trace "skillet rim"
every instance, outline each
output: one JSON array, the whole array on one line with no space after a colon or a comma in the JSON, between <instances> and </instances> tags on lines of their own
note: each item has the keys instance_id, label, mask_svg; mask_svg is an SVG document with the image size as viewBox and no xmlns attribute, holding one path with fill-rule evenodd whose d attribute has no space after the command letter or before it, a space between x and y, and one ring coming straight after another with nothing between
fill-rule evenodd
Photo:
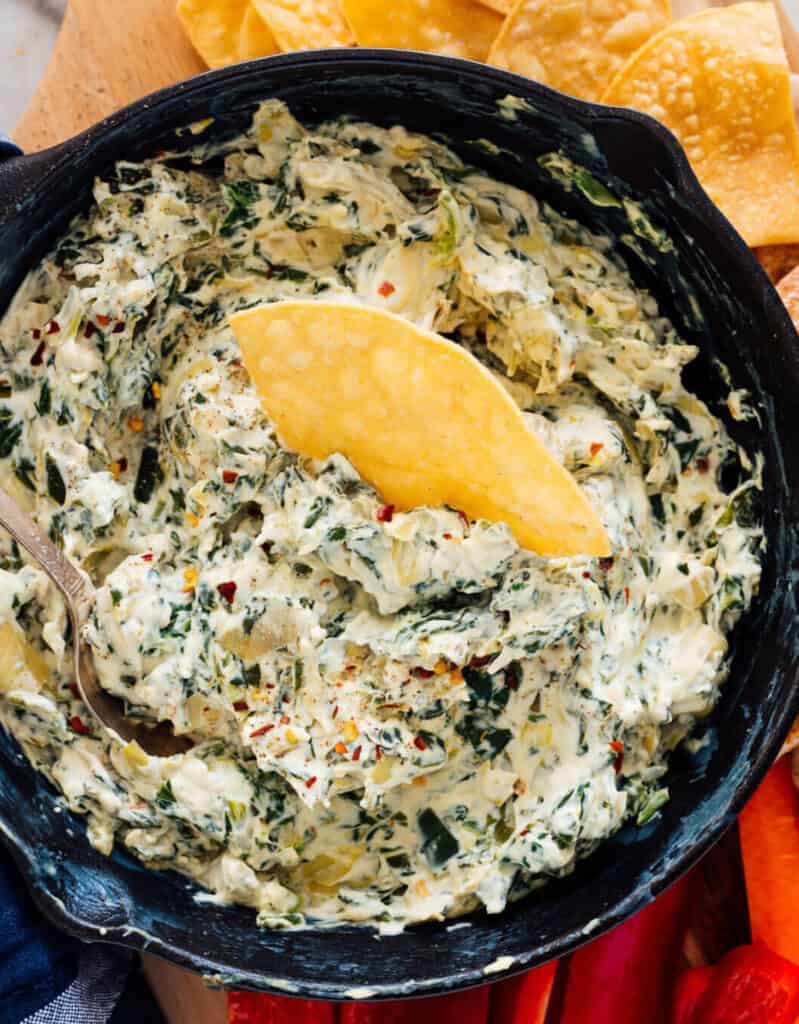
<instances>
[{"instance_id":1,"label":"skillet rim","mask_svg":"<svg viewBox=\"0 0 799 1024\"><path fill-rule=\"evenodd\" d=\"M0 221L35 183L39 187L49 179L56 179L79 152L90 149L127 121L149 111L152 118L161 104L205 90L212 84L222 87L255 77L266 67L290 72L348 65L352 72L369 65L387 71L394 67L424 74L432 68L463 77L474 76L524 98L542 95L582 121L611 120L638 126L657 139L672 161L668 168L659 168L681 198L693 203L698 218L720 235L733 261L759 283L770 326L799 344L790 316L753 253L704 192L676 138L663 124L638 111L579 100L509 72L473 61L416 51L348 48L280 54L209 71L153 93L125 107L64 142L30 156L13 156L13 145L0 147L0 204ZM635 890L606 910L593 930L573 928L533 950L528 957L517 957L509 967L486 974L485 968L455 971L443 963L441 977L371 986L367 997L377 999L430 995L500 980L573 950L628 918L693 866L731 824L768 769L799 708L799 694L796 687L777 714L771 735L750 760L748 771L736 782L734 796L708 816L703 833L684 851L652 873L649 885ZM68 907L48 886L46 874L37 863L35 853L9 823L0 817L0 842L11 852L39 909L60 928L82 939L113 943L136 950L150 952L230 987L251 988L281 995L336 1000L366 998L366 994L334 982L294 983L290 992L281 980L253 970L232 968L210 954L203 957L139 929L133 919L122 925L103 926ZM376 933L368 925L357 928L372 939ZM786 695L774 692L773 703ZM443 930L456 921L435 926ZM499 923L504 914L490 919Z\"/></svg>"}]
</instances>

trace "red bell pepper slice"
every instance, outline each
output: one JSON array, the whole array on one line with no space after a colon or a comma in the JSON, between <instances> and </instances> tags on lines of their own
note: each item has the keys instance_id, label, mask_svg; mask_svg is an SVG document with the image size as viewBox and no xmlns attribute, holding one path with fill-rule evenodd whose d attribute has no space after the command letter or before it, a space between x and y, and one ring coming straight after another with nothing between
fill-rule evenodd
<instances>
[{"instance_id":1,"label":"red bell pepper slice","mask_svg":"<svg viewBox=\"0 0 799 1024\"><path fill-rule=\"evenodd\" d=\"M690 878L679 881L636 915L607 934L577 950L569 963L561 1024L663 1024L667 1021L672 991L687 921L692 884Z\"/></svg>"},{"instance_id":2,"label":"red bell pepper slice","mask_svg":"<svg viewBox=\"0 0 799 1024\"><path fill-rule=\"evenodd\" d=\"M348 1003L341 1006L339 1012L339 1024L487 1024L490 988L488 985L444 996L375 1003Z\"/></svg>"},{"instance_id":3,"label":"red bell pepper slice","mask_svg":"<svg viewBox=\"0 0 799 1024\"><path fill-rule=\"evenodd\" d=\"M697 1009L717 969L713 967L697 967L683 972L677 980L672 1005L671 1024L695 1024Z\"/></svg>"},{"instance_id":4,"label":"red bell pepper slice","mask_svg":"<svg viewBox=\"0 0 799 1024\"><path fill-rule=\"evenodd\" d=\"M557 970L557 961L552 961L526 973L494 984L490 1002L490 1024L544 1024L546 1018Z\"/></svg>"},{"instance_id":5,"label":"red bell pepper slice","mask_svg":"<svg viewBox=\"0 0 799 1024\"><path fill-rule=\"evenodd\" d=\"M249 992L231 991L228 995L228 1024L336 1024L336 1007L332 1003L296 999Z\"/></svg>"},{"instance_id":6,"label":"red bell pepper slice","mask_svg":"<svg viewBox=\"0 0 799 1024\"><path fill-rule=\"evenodd\" d=\"M714 972L709 985L701 999L690 1024L794 1024L799 1013L799 966L778 955L763 944L738 947L725 956Z\"/></svg>"}]
</instances>

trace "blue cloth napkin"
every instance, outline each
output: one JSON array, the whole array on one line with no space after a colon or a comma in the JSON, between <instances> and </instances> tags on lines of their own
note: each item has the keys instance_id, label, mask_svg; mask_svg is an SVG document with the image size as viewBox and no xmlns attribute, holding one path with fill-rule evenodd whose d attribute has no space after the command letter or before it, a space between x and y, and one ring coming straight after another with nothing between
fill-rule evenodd
<instances>
[{"instance_id":1,"label":"blue cloth napkin","mask_svg":"<svg viewBox=\"0 0 799 1024\"><path fill-rule=\"evenodd\" d=\"M36 908L15 865L4 851L0 851L0 1024L143 1024L163 1024L163 1019L138 969L137 959L131 953L103 944L87 944L63 935L44 920Z\"/></svg>"}]
</instances>

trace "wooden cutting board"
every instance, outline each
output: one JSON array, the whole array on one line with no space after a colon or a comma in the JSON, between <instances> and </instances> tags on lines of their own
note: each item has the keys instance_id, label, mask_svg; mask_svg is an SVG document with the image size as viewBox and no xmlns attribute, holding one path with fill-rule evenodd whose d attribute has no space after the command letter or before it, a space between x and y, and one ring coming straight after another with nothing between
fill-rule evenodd
<instances>
[{"instance_id":1,"label":"wooden cutting board","mask_svg":"<svg viewBox=\"0 0 799 1024\"><path fill-rule=\"evenodd\" d=\"M26 151L37 150L64 140L119 108L155 90L206 69L189 44L174 13L174 0L71 0L50 63L13 136ZM170 1024L226 1024L226 999L224 993L207 989L201 978L149 955L144 957L144 969ZM799 36L784 12L780 11L786 48L792 68L799 72ZM729 0L673 0L674 14L678 16Z\"/></svg>"},{"instance_id":2,"label":"wooden cutting board","mask_svg":"<svg viewBox=\"0 0 799 1024\"><path fill-rule=\"evenodd\" d=\"M15 140L26 150L40 149L66 139L117 109L157 89L203 71L205 67L188 42L175 15L173 0L71 0L49 65L14 134Z\"/></svg>"}]
</instances>

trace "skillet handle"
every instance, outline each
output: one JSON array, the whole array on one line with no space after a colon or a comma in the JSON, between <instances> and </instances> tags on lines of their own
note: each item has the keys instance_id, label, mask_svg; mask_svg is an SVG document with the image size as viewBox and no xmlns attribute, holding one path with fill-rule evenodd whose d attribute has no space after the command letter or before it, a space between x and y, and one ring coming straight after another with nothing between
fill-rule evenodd
<instances>
[{"instance_id":1,"label":"skillet handle","mask_svg":"<svg viewBox=\"0 0 799 1024\"><path fill-rule=\"evenodd\" d=\"M45 174L60 153L62 146L26 157L23 150L9 138L0 131L0 229L3 221L17 209L35 181Z\"/></svg>"},{"instance_id":2,"label":"skillet handle","mask_svg":"<svg viewBox=\"0 0 799 1024\"><path fill-rule=\"evenodd\" d=\"M15 156L22 156L23 152L21 148L16 145L12 140L0 132L0 162Z\"/></svg>"}]
</instances>

